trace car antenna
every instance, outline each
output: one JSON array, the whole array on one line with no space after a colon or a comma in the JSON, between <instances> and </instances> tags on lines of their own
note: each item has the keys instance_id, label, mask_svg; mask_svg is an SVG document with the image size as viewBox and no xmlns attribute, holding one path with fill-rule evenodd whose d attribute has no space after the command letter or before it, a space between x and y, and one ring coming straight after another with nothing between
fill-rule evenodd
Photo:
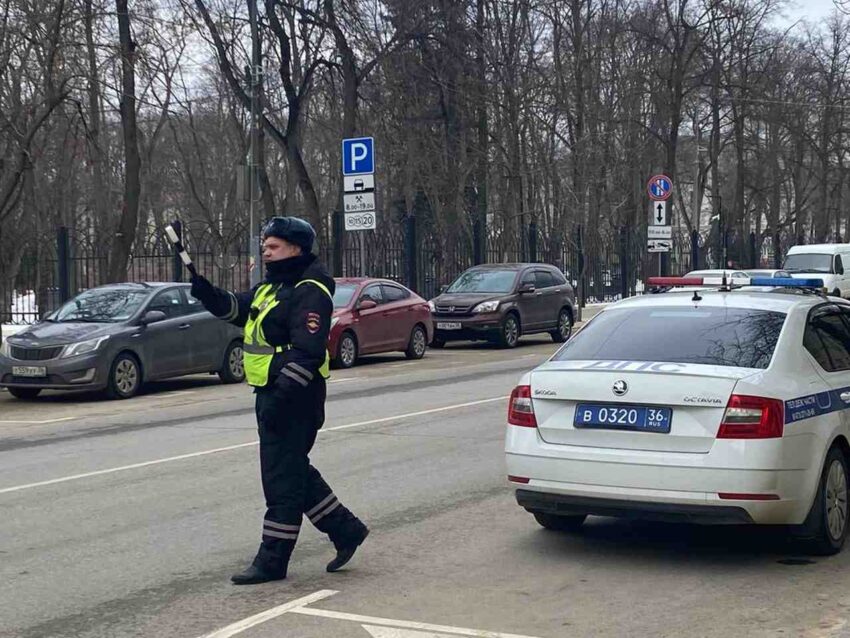
<instances>
[{"instance_id":1,"label":"car antenna","mask_svg":"<svg viewBox=\"0 0 850 638\"><path fill-rule=\"evenodd\" d=\"M702 300L702 298L699 294L699 290L694 290L694 295L693 293L692 301L697 302Z\"/></svg>"}]
</instances>

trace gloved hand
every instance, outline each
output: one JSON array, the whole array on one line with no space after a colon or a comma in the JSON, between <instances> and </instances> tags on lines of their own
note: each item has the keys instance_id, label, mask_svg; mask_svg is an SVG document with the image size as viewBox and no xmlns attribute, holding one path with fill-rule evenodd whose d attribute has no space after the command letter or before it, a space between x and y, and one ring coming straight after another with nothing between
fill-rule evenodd
<instances>
[{"instance_id":1,"label":"gloved hand","mask_svg":"<svg viewBox=\"0 0 850 638\"><path fill-rule=\"evenodd\" d=\"M274 381L274 387L275 395L280 399L284 400L288 399L293 389L294 384L290 378L282 374L279 374Z\"/></svg>"},{"instance_id":2,"label":"gloved hand","mask_svg":"<svg viewBox=\"0 0 850 638\"><path fill-rule=\"evenodd\" d=\"M193 275L191 278L191 284L190 294L197 299L203 302L213 300L215 297L215 288L210 281L201 275Z\"/></svg>"}]
</instances>

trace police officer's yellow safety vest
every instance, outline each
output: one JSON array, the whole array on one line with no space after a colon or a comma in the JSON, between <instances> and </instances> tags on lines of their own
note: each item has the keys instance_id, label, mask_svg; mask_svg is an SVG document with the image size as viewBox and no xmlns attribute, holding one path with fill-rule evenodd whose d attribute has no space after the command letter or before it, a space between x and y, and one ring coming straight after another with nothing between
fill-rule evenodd
<instances>
[{"instance_id":1,"label":"police officer's yellow safety vest","mask_svg":"<svg viewBox=\"0 0 850 638\"><path fill-rule=\"evenodd\" d=\"M276 347L271 345L266 341L262 328L262 323L267 314L281 302L275 297L279 286L272 284L263 284L257 289L251 304L251 311L244 328L243 347L243 359L247 382L250 386L265 386L268 382L270 368L274 354L292 348L291 344ZM315 285L322 290L332 299L329 289L321 282L311 279L306 279L297 283L295 287L310 283ZM324 364L319 368L319 372L325 380L330 377L329 370L330 357L326 349Z\"/></svg>"}]
</instances>

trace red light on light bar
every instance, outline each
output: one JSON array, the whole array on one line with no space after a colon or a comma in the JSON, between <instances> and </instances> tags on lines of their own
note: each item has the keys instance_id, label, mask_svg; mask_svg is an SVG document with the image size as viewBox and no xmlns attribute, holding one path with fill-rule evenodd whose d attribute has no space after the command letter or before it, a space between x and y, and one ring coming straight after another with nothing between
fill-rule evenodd
<instances>
[{"instance_id":1,"label":"red light on light bar","mask_svg":"<svg viewBox=\"0 0 850 638\"><path fill-rule=\"evenodd\" d=\"M650 277L647 279L648 285L663 286L701 286L703 283L703 278L699 277Z\"/></svg>"},{"instance_id":2,"label":"red light on light bar","mask_svg":"<svg viewBox=\"0 0 850 638\"><path fill-rule=\"evenodd\" d=\"M525 477L521 477L512 475L508 475L508 481L518 483L524 484L528 484L530 482L530 478Z\"/></svg>"},{"instance_id":3,"label":"red light on light bar","mask_svg":"<svg viewBox=\"0 0 850 638\"><path fill-rule=\"evenodd\" d=\"M718 498L725 500L739 500L762 501L780 500L780 496L773 494L740 493L718 493Z\"/></svg>"}]
</instances>

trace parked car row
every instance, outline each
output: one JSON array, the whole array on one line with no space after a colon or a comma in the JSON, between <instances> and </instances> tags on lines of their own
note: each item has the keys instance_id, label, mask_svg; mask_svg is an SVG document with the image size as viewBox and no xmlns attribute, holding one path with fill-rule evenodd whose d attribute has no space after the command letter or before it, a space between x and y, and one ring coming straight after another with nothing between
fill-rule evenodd
<instances>
[{"instance_id":1,"label":"parked car row","mask_svg":"<svg viewBox=\"0 0 850 638\"><path fill-rule=\"evenodd\" d=\"M33 399L44 389L102 390L111 398L129 398L138 393L144 382L196 373L217 373L225 384L244 381L241 329L217 319L189 294L188 283L127 283L102 286L82 292L41 321L9 339L0 347L0 385L17 398ZM437 297L428 301L394 280L368 278L337 278L328 348L335 367L351 368L361 355L398 351L414 361L423 357L429 344L440 349L447 341L484 339L508 348L516 346L521 334L549 333L555 342L565 341L571 334L576 315L574 290L557 268L544 264L493 264L467 269Z\"/></svg>"}]
</instances>

